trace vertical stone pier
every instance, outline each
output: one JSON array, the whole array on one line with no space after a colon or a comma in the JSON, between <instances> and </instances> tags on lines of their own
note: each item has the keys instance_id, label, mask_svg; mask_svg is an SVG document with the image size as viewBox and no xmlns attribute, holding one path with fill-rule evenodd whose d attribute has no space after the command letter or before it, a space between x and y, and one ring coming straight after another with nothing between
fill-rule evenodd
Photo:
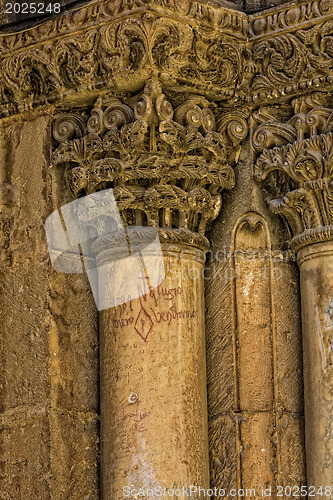
<instances>
[{"instance_id":1,"label":"vertical stone pier","mask_svg":"<svg viewBox=\"0 0 333 500\"><path fill-rule=\"evenodd\" d=\"M275 217L267 217L266 198L273 212L286 220L286 239L298 256L302 288L308 482L319 489L330 478L333 460L332 435L327 422L332 422L331 323L332 297L330 273L333 215L333 56L332 41L333 3L329 0L290 2L282 0L95 0L91 1L59 0L34 12L33 4L0 0L0 124L4 141L0 148L1 284L4 343L2 349L3 376L0 413L4 442L0 496L49 499L94 500L100 497L98 473L102 469L101 497L114 499L125 485L164 485L208 484L204 369L202 276L194 279L182 276L183 267L201 273L206 245L206 231L221 209L221 191L233 188L234 176L231 166L238 162L236 190L227 198L224 213L210 236L214 259L224 243L229 248L234 227L235 250L263 252L261 257L222 257L207 293L208 384L210 431L211 485L230 489L304 485L303 406L298 304L300 298L297 270L280 246L285 233ZM113 209L106 203L86 220L88 242L69 231L64 216L71 192L78 205L104 191L112 191L123 228L153 228L160 237L166 274L159 284L147 280L146 287L113 303L115 284L111 266L123 259L113 254L113 244L81 256L79 250L114 235ZM98 315L85 277L63 276L61 266L50 269L43 229L45 219L60 211L52 229L63 236L56 260L63 256L68 236L74 236L76 246L71 265L99 274L104 286L92 285L99 309ZM263 183L263 194L253 182L253 165ZM101 421L101 458L99 463L97 433L99 417ZM97 368L98 337L97 316L101 343L101 366ZM274 269L283 270L280 281L274 281ZM245 215L251 217L240 227L236 221ZM328 491L318 489L314 494L321 499ZM240 267L241 275L224 278ZM101 401L96 383L101 376ZM268 279L260 279L269 265ZM271 250L278 249L277 262Z\"/></svg>"},{"instance_id":2,"label":"vertical stone pier","mask_svg":"<svg viewBox=\"0 0 333 500\"><path fill-rule=\"evenodd\" d=\"M271 240L265 221L255 213L248 213L237 222L233 237L232 253L234 284L233 290L234 324L234 342L235 372L237 378L235 406L239 419L237 431L239 462L239 481L238 486L246 491L255 490L257 499L264 498L261 490L271 487L273 492L276 485L275 474L277 458L276 445L272 437L277 426L276 420L275 375L275 338L272 322L272 273L270 257ZM237 498L242 499L240 494Z\"/></svg>"}]
</instances>

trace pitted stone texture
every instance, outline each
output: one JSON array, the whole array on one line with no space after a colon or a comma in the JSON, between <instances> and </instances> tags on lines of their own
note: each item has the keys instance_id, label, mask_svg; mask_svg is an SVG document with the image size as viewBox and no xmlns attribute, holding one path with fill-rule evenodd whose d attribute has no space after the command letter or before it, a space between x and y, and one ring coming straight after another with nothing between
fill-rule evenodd
<instances>
[{"instance_id":1,"label":"pitted stone texture","mask_svg":"<svg viewBox=\"0 0 333 500\"><path fill-rule=\"evenodd\" d=\"M245 145L235 169L236 188L224 195L224 210L218 217L215 225L209 236L211 248L206 275L206 317L208 408L209 413L211 485L218 488L226 484L230 489L252 484L257 488L256 477L271 484L273 492L276 484L306 484L305 469L302 363L298 272L295 255L288 252L282 225L271 216L256 183L253 179L250 148ZM242 219L251 222L239 234L237 251L233 256L232 243L234 234ZM255 389L259 379L262 383L262 389L256 398L250 397L246 400L247 391ZM241 381L244 397L242 401L243 407L239 407L238 388ZM266 223L271 244L265 243L263 228ZM261 352L263 372L258 366L258 356ZM261 418L268 419L260 424L254 425ZM244 363L239 359L241 346ZM245 330L251 334L251 340L244 334ZM265 332L265 341L261 342L261 334ZM249 344L248 353L245 347L248 340ZM295 441L290 445L291 435ZM265 442L262 448L256 445ZM248 425L244 419L250 417ZM252 476L248 470L256 471ZM261 455L268 459L261 460Z\"/></svg>"}]
</instances>

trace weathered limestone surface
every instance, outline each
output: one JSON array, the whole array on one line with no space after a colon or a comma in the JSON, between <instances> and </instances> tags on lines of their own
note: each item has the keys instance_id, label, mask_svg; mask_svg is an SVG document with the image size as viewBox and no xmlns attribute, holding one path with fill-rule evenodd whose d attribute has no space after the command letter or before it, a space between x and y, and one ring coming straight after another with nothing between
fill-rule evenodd
<instances>
[{"instance_id":1,"label":"weathered limestone surface","mask_svg":"<svg viewBox=\"0 0 333 500\"><path fill-rule=\"evenodd\" d=\"M306 443L308 482L318 488L331 484L333 473L332 453L333 441L332 425L333 415L333 388L332 371L333 317L332 312L333 298L333 242L323 242L304 247L298 254L302 294L302 313L303 333L304 365L305 405L307 418L306 423Z\"/></svg>"},{"instance_id":2,"label":"weathered limestone surface","mask_svg":"<svg viewBox=\"0 0 333 500\"><path fill-rule=\"evenodd\" d=\"M209 480L205 346L203 276L204 255L201 250L172 245L169 251L167 245L164 249L166 277L159 286L138 298L102 312L100 328L101 372L101 429L103 498L113 500L123 498L123 487L138 486L145 488L160 486L168 488L195 485L209 488Z\"/></svg>"},{"instance_id":3,"label":"weathered limestone surface","mask_svg":"<svg viewBox=\"0 0 333 500\"><path fill-rule=\"evenodd\" d=\"M142 241L141 226L151 226L157 229L162 242L166 276L157 288L143 289L142 297L124 300L115 308L103 305L100 318L101 440L101 492L103 498L121 500L124 487L146 488L160 486L168 488L194 485L209 488L209 478L204 329L203 274L204 252L209 244L204 236L207 225L216 217L221 205L221 190L232 187L234 178L228 157L233 153L231 140L239 141L228 128L228 116L218 123L208 100L200 96L169 96L176 103L171 105L158 78L152 78L140 93L123 102L112 94L98 100L86 116L75 113L60 114L55 121L52 133L57 143L52 156L53 163L63 168L70 188L76 197L106 192L111 188L122 225L138 235L136 241ZM96 256L96 264L102 266L109 259L114 266L123 245L127 246L112 205L102 201L103 215L99 220L97 207L93 208L82 199L82 215L94 231L92 251ZM128 280L125 258L118 283L111 265L110 279L99 277L101 300L115 292L120 283ZM109 272L100 267L99 273Z\"/></svg>"},{"instance_id":4,"label":"weathered limestone surface","mask_svg":"<svg viewBox=\"0 0 333 500\"><path fill-rule=\"evenodd\" d=\"M237 182L235 188L224 195L224 210L219 216L209 236L211 243L211 255L207 264L206 297L206 321L207 367L211 481L213 486L226 488L255 488L260 499L261 486L281 486L306 484L305 465L302 362L298 274L295 254L290 253L285 243L283 229L279 222L270 215L254 179L251 164L252 159L249 145L244 145L235 172Z\"/></svg>"},{"instance_id":5,"label":"weathered limestone surface","mask_svg":"<svg viewBox=\"0 0 333 500\"><path fill-rule=\"evenodd\" d=\"M1 498L98 498L97 456L98 450L98 379L97 364L98 354L96 313L85 278L55 274L50 267L43 222L56 202L62 202L56 189L52 188L48 159L49 129L47 116L24 121L13 120L1 126L1 205L2 239L0 288L1 302L1 418Z\"/></svg>"},{"instance_id":6,"label":"weathered limestone surface","mask_svg":"<svg viewBox=\"0 0 333 500\"><path fill-rule=\"evenodd\" d=\"M10 13L6 13L6 5L9 3L5 0L0 0L0 30L4 32L17 31L34 25L41 22L46 18L51 16L51 14L45 10L49 2L44 3L45 7L40 11L44 14L29 12L27 9L25 13L19 12L15 12L11 8ZM286 0L233 0L217 0L221 5L233 9L243 10L246 12L254 12L258 11L286 3ZM89 3L89 1L69 0L57 0L57 2L52 2L61 4L61 13L74 9ZM39 6L37 10L41 10Z\"/></svg>"},{"instance_id":7,"label":"weathered limestone surface","mask_svg":"<svg viewBox=\"0 0 333 500\"><path fill-rule=\"evenodd\" d=\"M97 0L25 31L0 35L1 186L1 292L3 324L3 404L4 496L52 498L98 498L98 372L101 376L102 438L102 496L109 498L111 487L120 490L126 465L113 428L116 422L130 442L132 457L141 434L127 419L127 409L144 404L143 414L156 411L146 394L120 409L113 403L130 390L130 382L138 383L137 376L113 378L118 349L130 350L133 329L123 326L127 343L110 342L119 329L120 309L100 313L100 368L98 364L97 312L85 277L59 274L50 269L43 226L46 216L72 199L67 185L76 199L111 187L125 226L152 226L158 230L163 243L206 249L206 227L219 216L209 236L212 246L206 270L206 325L210 476L212 486L226 488L254 488L269 487L309 485L330 481L332 464L331 407L331 245L333 232L332 185L332 118L333 64L332 39L333 4L328 0L291 3L249 15L222 2L199 0L162 0L158 2ZM185 463L186 441L179 447L182 467L175 460L167 471L183 484L185 470L207 482L202 336L203 305L200 282L190 292L178 297L174 307L199 307L198 325L185 323L178 333L188 349L181 373L191 378L185 367L197 356L199 369L192 371L191 393L198 396L190 417L195 425L187 435L200 434L201 457ZM177 441L180 429L173 427L165 406L147 431L152 437L145 456L164 467L163 457L154 455L164 418L171 431L161 438ZM150 334L142 343L145 356L162 356L166 366L172 354L153 343L156 337ZM175 387L179 421L185 422L188 407ZM304 433L302 368L302 335L304 343L305 425ZM199 351L185 341L196 330ZM268 6L249 2L243 7L249 11ZM172 380L164 398L168 403L174 394ZM224 196L224 208L219 215L223 188L233 190ZM118 467L115 477L110 476L114 456ZM98 243L100 227L91 219ZM132 306L139 319L140 299ZM168 287L181 286L177 277L175 285L168 276ZM141 382L150 387L143 369ZM302 334L300 326L300 296L302 301ZM306 480L304 434L307 448ZM162 297L156 307L163 313ZM136 361L144 368L140 353ZM300 286L296 254L300 265ZM114 383L115 393L107 392ZM172 345L176 358L178 345ZM140 474L147 464L142 460Z\"/></svg>"},{"instance_id":8,"label":"weathered limestone surface","mask_svg":"<svg viewBox=\"0 0 333 500\"><path fill-rule=\"evenodd\" d=\"M261 152L256 162L255 169L256 175L269 193L269 205L272 212L282 216L290 233L290 246L296 252L300 270L300 290L302 309L305 409L306 455L308 485L315 486L314 497L319 498L323 492L319 489L330 486L332 476L333 456L330 448L331 434L329 423L332 419L332 373L330 367L331 340L330 335L332 264L333 207L332 184L332 154L331 95L323 93L297 98L292 101L292 117L283 121L272 120L260 125L253 137L254 147Z\"/></svg>"}]
</instances>

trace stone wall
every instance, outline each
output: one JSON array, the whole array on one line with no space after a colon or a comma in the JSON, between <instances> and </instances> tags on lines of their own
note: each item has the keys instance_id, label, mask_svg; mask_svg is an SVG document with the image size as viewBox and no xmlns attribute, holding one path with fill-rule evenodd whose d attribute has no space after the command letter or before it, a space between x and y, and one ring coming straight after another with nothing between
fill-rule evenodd
<instances>
[{"instance_id":1,"label":"stone wall","mask_svg":"<svg viewBox=\"0 0 333 500\"><path fill-rule=\"evenodd\" d=\"M50 265L44 226L45 219L55 207L64 204L68 196L55 172L51 172L49 164L50 129L48 116L26 116L2 122L0 131L1 143L1 261L0 295L1 339L1 498L61 499L66 498L98 498L98 430L99 426L98 407L98 345L97 314L87 281L83 276L55 273Z\"/></svg>"}]
</instances>

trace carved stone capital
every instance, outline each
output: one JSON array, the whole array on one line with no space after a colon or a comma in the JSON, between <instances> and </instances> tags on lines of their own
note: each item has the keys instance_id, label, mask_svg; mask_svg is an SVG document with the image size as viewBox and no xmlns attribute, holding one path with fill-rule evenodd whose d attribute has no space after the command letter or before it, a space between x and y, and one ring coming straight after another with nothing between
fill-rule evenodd
<instances>
[{"instance_id":1,"label":"carved stone capital","mask_svg":"<svg viewBox=\"0 0 333 500\"><path fill-rule=\"evenodd\" d=\"M283 216L291 230L292 237L291 246L296 251L309 244L333 239L333 109L323 106L322 97L314 95L293 100L295 115L286 123L272 121L259 125L253 137L253 145L260 153L255 166L255 176L264 183L266 190L275 197L268 202L272 212Z\"/></svg>"},{"instance_id":2,"label":"carved stone capital","mask_svg":"<svg viewBox=\"0 0 333 500\"><path fill-rule=\"evenodd\" d=\"M120 99L113 94L96 99L94 107L87 112L59 114L54 120L53 133L55 147L52 157L52 165L62 165L70 188L74 196L78 197L102 190L112 188L123 223L127 226L149 226L159 228L163 239L169 240L172 232L174 240L185 240L194 244L203 239L208 224L215 219L221 209L221 190L233 188L234 175L231 165L234 160L237 146L247 133L246 114L241 111L226 115L217 115L216 105L200 95L175 96L177 103L173 105L163 92L159 81L153 77L138 95Z\"/></svg>"},{"instance_id":3,"label":"carved stone capital","mask_svg":"<svg viewBox=\"0 0 333 500\"><path fill-rule=\"evenodd\" d=\"M289 3L249 15L227 7L215 0L165 0L157 1L129 0L96 0L21 32L0 34L0 116L4 117L40 106L76 104L87 102L112 89L121 92L136 91L156 73L165 87L177 91L195 92L208 98L226 102L228 106L246 102L258 104L280 102L287 96L301 95L313 89L325 91L333 88L333 5L331 0L309 0L293 5Z\"/></svg>"}]
</instances>

